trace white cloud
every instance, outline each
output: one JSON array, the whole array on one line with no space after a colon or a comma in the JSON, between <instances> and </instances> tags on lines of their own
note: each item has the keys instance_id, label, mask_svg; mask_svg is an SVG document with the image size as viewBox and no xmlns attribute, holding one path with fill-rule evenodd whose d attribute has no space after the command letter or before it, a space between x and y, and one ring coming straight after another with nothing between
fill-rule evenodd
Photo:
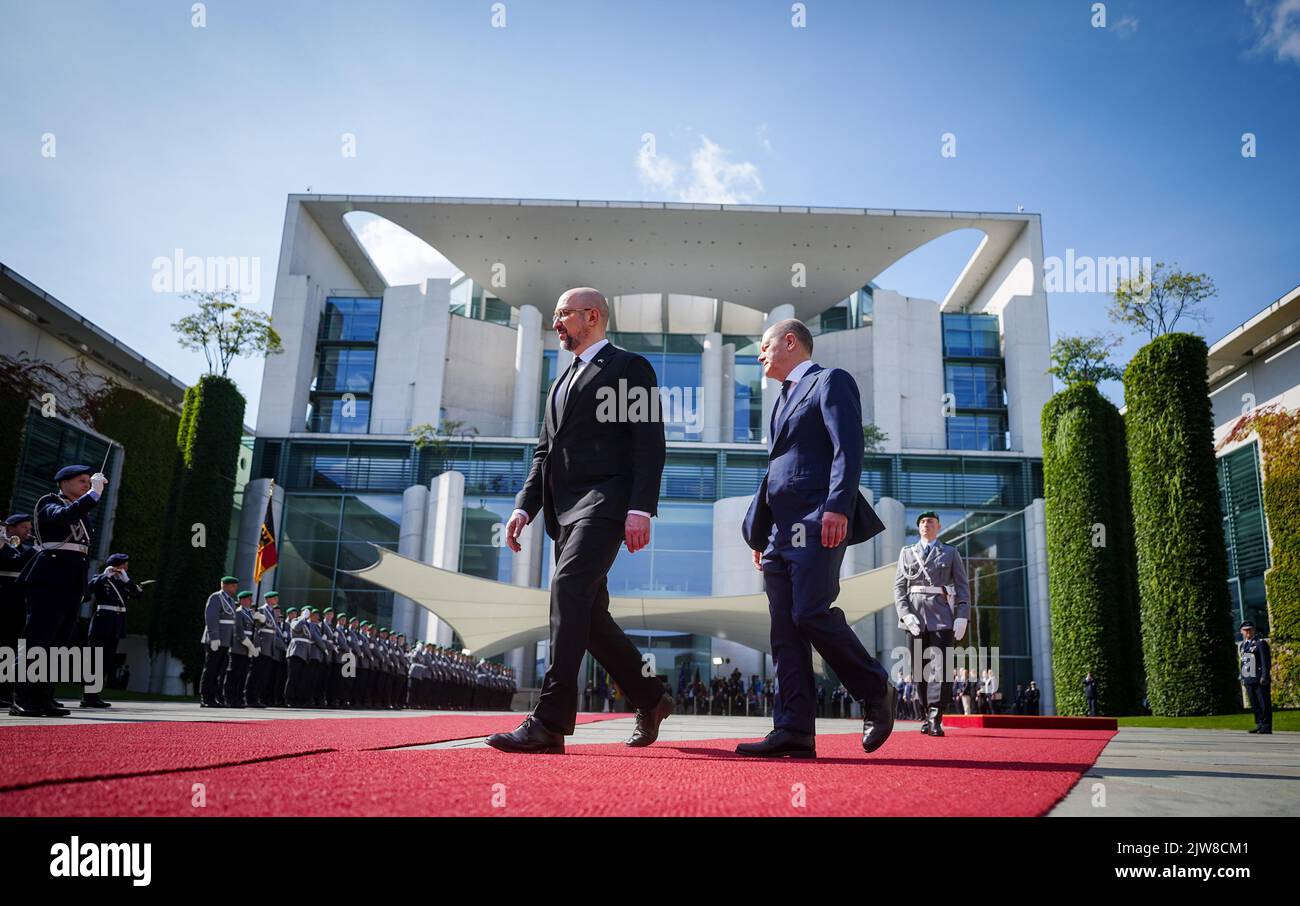
<instances>
[{"instance_id":1,"label":"white cloud","mask_svg":"<svg viewBox=\"0 0 1300 906\"><path fill-rule=\"evenodd\" d=\"M1119 38L1127 38L1132 36L1137 33L1140 22L1136 17L1129 15L1124 15L1117 20L1111 28Z\"/></svg>"},{"instance_id":2,"label":"white cloud","mask_svg":"<svg viewBox=\"0 0 1300 906\"><path fill-rule=\"evenodd\" d=\"M769 135L769 128L767 123L762 123L758 128L758 138L760 146L769 154L773 154L774 150Z\"/></svg>"},{"instance_id":3,"label":"white cloud","mask_svg":"<svg viewBox=\"0 0 1300 906\"><path fill-rule=\"evenodd\" d=\"M390 286L416 284L427 278L449 278L460 272L458 268L430 245L402 228L380 217L356 211L345 216L365 250Z\"/></svg>"},{"instance_id":4,"label":"white cloud","mask_svg":"<svg viewBox=\"0 0 1300 906\"><path fill-rule=\"evenodd\" d=\"M734 162L727 159L728 152L705 136L700 136L700 146L692 152L688 169L666 155L649 153L644 144L638 154L637 167L643 183L655 190L669 194L679 201L695 203L736 204L753 202L763 188L757 165L749 161ZM688 182L681 183L677 178L685 172L689 175Z\"/></svg>"},{"instance_id":5,"label":"white cloud","mask_svg":"<svg viewBox=\"0 0 1300 906\"><path fill-rule=\"evenodd\" d=\"M1258 42L1254 50L1271 52L1278 62L1300 63L1300 0L1247 0L1258 34Z\"/></svg>"}]
</instances>

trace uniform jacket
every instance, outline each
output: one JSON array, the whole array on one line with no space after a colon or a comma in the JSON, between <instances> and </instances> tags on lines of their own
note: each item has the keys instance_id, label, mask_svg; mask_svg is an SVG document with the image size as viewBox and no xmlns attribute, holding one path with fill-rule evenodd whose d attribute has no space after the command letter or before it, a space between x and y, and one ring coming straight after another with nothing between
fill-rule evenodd
<instances>
[{"instance_id":1,"label":"uniform jacket","mask_svg":"<svg viewBox=\"0 0 1300 906\"><path fill-rule=\"evenodd\" d=\"M254 642L257 646L262 657L268 657L274 660L282 659L276 656L278 652L279 626L271 607L264 603L258 606L257 612L264 618L263 622L257 624L254 634Z\"/></svg>"},{"instance_id":2,"label":"uniform jacket","mask_svg":"<svg viewBox=\"0 0 1300 906\"><path fill-rule=\"evenodd\" d=\"M78 603L84 599L89 553L93 548L92 532L87 522L98 501L98 495L89 492L73 502L59 493L47 494L38 500L34 512L33 527L36 552L23 569L18 581L27 586L42 586L62 596L76 594Z\"/></svg>"},{"instance_id":3,"label":"uniform jacket","mask_svg":"<svg viewBox=\"0 0 1300 906\"><path fill-rule=\"evenodd\" d=\"M956 548L936 539L927 554L923 555L920 542L903 547L900 553L895 582L895 601L900 627L904 627L903 618L909 614L916 615L923 629L929 631L952 628L955 619L969 619L970 608L968 583L963 562ZM921 592L909 592L910 586L954 587L953 601L949 601L947 595Z\"/></svg>"},{"instance_id":4,"label":"uniform jacket","mask_svg":"<svg viewBox=\"0 0 1300 906\"><path fill-rule=\"evenodd\" d=\"M122 578L116 574L100 573L91 580L87 589L93 604L88 636L90 640L123 639L126 634L126 601L130 598L139 598L142 594L142 588L128 578Z\"/></svg>"},{"instance_id":5,"label":"uniform jacket","mask_svg":"<svg viewBox=\"0 0 1300 906\"><path fill-rule=\"evenodd\" d=\"M313 636L309 629L310 621L309 614L302 614L291 623L290 638L288 649L288 656L308 660L319 659L319 651L316 659L311 654L315 647Z\"/></svg>"},{"instance_id":6,"label":"uniform jacket","mask_svg":"<svg viewBox=\"0 0 1300 906\"><path fill-rule=\"evenodd\" d=\"M235 615L235 600L221 589L210 595L205 606L205 628L201 640L206 646L213 639L218 639L222 648L231 648L234 635Z\"/></svg>"},{"instance_id":7,"label":"uniform jacket","mask_svg":"<svg viewBox=\"0 0 1300 906\"><path fill-rule=\"evenodd\" d=\"M258 625L253 617L254 610L240 606L236 608L233 641L231 645L232 655L249 657L250 653L244 644L245 640L256 645L255 630Z\"/></svg>"},{"instance_id":8,"label":"uniform jacket","mask_svg":"<svg viewBox=\"0 0 1300 906\"><path fill-rule=\"evenodd\" d=\"M1270 685L1271 653L1267 641L1257 636L1249 641L1243 640L1238 644L1241 668L1240 674L1242 683L1249 685L1261 683L1265 685ZM1248 665L1248 660L1253 662Z\"/></svg>"}]
</instances>

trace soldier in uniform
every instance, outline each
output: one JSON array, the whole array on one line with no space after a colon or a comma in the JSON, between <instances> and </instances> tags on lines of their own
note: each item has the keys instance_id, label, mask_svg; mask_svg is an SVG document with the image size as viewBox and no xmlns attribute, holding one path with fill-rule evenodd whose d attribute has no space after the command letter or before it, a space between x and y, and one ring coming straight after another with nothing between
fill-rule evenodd
<instances>
[{"instance_id":1,"label":"soldier in uniform","mask_svg":"<svg viewBox=\"0 0 1300 906\"><path fill-rule=\"evenodd\" d=\"M332 686L332 691L327 691L336 708L349 708L349 688L351 680L343 674L353 655L352 644L348 628L348 616L343 612L335 617L332 629L336 654L329 681Z\"/></svg>"},{"instance_id":2,"label":"soldier in uniform","mask_svg":"<svg viewBox=\"0 0 1300 906\"><path fill-rule=\"evenodd\" d=\"M1238 646L1241 667L1240 672L1241 680L1248 694L1257 726L1248 733L1267 735L1272 733L1271 718L1271 686L1270 682L1271 654L1268 644L1263 638L1257 638L1254 623L1248 620L1240 624L1242 639Z\"/></svg>"},{"instance_id":3,"label":"soldier in uniform","mask_svg":"<svg viewBox=\"0 0 1300 906\"><path fill-rule=\"evenodd\" d=\"M244 696L250 659L260 657L260 652L253 638L257 625L252 607L253 592L245 590L237 593L238 607L236 611L233 636L224 687L226 707L243 708L247 705Z\"/></svg>"},{"instance_id":4,"label":"soldier in uniform","mask_svg":"<svg viewBox=\"0 0 1300 906\"><path fill-rule=\"evenodd\" d=\"M288 642L288 630L283 612L277 602L270 605L275 621L274 644L266 701L269 706L282 707L286 704L284 700L285 673Z\"/></svg>"},{"instance_id":5,"label":"soldier in uniform","mask_svg":"<svg viewBox=\"0 0 1300 906\"><path fill-rule=\"evenodd\" d=\"M76 627L79 606L84 597L92 538L87 521L107 483L106 476L83 465L70 465L59 470L54 477L59 490L41 497L34 508L36 554L27 564L19 578L24 588L26 604L26 620L22 636L29 650L69 645ZM28 683L20 684L9 714L22 717L66 716L71 712L54 702L54 682Z\"/></svg>"},{"instance_id":6,"label":"soldier in uniform","mask_svg":"<svg viewBox=\"0 0 1300 906\"><path fill-rule=\"evenodd\" d=\"M921 538L915 545L904 546L900 553L895 582L895 602L900 625L919 641L924 661L913 664L921 706L926 712L920 732L934 736L943 736L942 715L951 701L951 681L947 675L948 649L965 636L970 610L968 584L963 562L956 548L939 540L940 522L937 512L927 511L918 516L917 523ZM931 696L935 668L939 669L937 696Z\"/></svg>"},{"instance_id":7,"label":"soldier in uniform","mask_svg":"<svg viewBox=\"0 0 1300 906\"><path fill-rule=\"evenodd\" d=\"M310 671L311 655L315 647L309 627L310 621L310 607L303 607L297 617L292 616L296 608L290 608L289 613L290 634L287 651L287 678L285 694L287 705L294 708L308 707L310 700Z\"/></svg>"},{"instance_id":8,"label":"soldier in uniform","mask_svg":"<svg viewBox=\"0 0 1300 906\"><path fill-rule=\"evenodd\" d=\"M325 707L335 708L335 696L337 685L333 678L339 663L337 645L334 632L335 611L333 607L326 607L321 612L321 621L316 625L324 643L322 663L320 668L318 704Z\"/></svg>"},{"instance_id":9,"label":"soldier in uniform","mask_svg":"<svg viewBox=\"0 0 1300 906\"><path fill-rule=\"evenodd\" d=\"M142 596L142 587L130 579L128 573L128 555L116 552L107 558L105 569L89 582L88 592L94 604L88 632L88 644L104 650L102 662L107 676L111 676L115 670L118 644L126 635L127 611L126 600ZM109 708L111 704L87 689L83 694L81 708Z\"/></svg>"},{"instance_id":10,"label":"soldier in uniform","mask_svg":"<svg viewBox=\"0 0 1300 906\"><path fill-rule=\"evenodd\" d=\"M25 623L26 609L23 591L18 579L27 564L37 554L31 541L32 517L26 513L13 513L4 522L4 540L0 548L0 646L15 651ZM9 709L14 705L16 698L16 682L7 681L0 685L0 708Z\"/></svg>"},{"instance_id":11,"label":"soldier in uniform","mask_svg":"<svg viewBox=\"0 0 1300 906\"><path fill-rule=\"evenodd\" d=\"M392 678L394 666L389 639L389 631L387 627L379 627L376 636L376 644L379 662L379 707L386 709L391 709L393 704L392 693Z\"/></svg>"},{"instance_id":12,"label":"soldier in uniform","mask_svg":"<svg viewBox=\"0 0 1300 906\"><path fill-rule=\"evenodd\" d=\"M353 708L369 708L369 686L370 670L369 645L365 630L369 625L368 621L362 621L355 616L350 619L349 629L353 646L353 651L356 656L356 675L353 681L350 697Z\"/></svg>"},{"instance_id":13,"label":"soldier in uniform","mask_svg":"<svg viewBox=\"0 0 1300 906\"><path fill-rule=\"evenodd\" d=\"M277 649L277 640L279 636L278 621L274 611L274 602L278 601L278 592L268 591L262 602L253 610L253 619L257 625L254 631L253 641L260 654L250 663L250 669L244 688L244 699L249 708L266 708L269 704L271 681Z\"/></svg>"},{"instance_id":14,"label":"soldier in uniform","mask_svg":"<svg viewBox=\"0 0 1300 906\"><path fill-rule=\"evenodd\" d=\"M234 598L238 583L236 577L228 575L222 578L220 589L209 596L205 606L205 629L201 640L205 647L205 661L201 676L200 689L201 707L220 707L224 706L223 689L231 645L233 640L236 604Z\"/></svg>"}]
</instances>

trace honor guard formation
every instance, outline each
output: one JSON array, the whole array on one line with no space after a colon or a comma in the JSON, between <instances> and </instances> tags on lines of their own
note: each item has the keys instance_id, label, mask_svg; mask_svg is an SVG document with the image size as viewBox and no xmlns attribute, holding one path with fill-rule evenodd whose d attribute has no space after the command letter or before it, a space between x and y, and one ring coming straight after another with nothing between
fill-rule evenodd
<instances>
[{"instance_id":1,"label":"honor guard formation","mask_svg":"<svg viewBox=\"0 0 1300 906\"><path fill-rule=\"evenodd\" d=\"M237 578L227 575L206 602L202 640L206 653L199 687L202 707L508 710L518 685L511 669L421 640L409 645L405 635L329 608L281 606L278 593L270 590L259 603L252 591L239 591ZM101 663L111 672L120 640L125 637L128 601L142 595L142 587L129 577L129 557L122 552L108 556L101 571L87 579L94 542L88 521L108 482L105 476L86 465L69 465L54 474L57 491L41 496L31 513L15 513L4 520L0 559L0 647L16 651L22 639L27 651L79 645L78 620L82 601L91 600L90 619L84 642L105 652ZM23 681L0 685L0 706L21 717L62 717L72 713L54 698L54 682ZM81 700L82 708L108 708L112 705L88 685Z\"/></svg>"},{"instance_id":2,"label":"honor guard formation","mask_svg":"<svg viewBox=\"0 0 1300 906\"><path fill-rule=\"evenodd\" d=\"M268 707L373 709L508 710L518 686L510 668L417 640L412 646L403 634L330 608L280 606L278 591L267 591L261 604L255 604L253 591L236 591L238 579L227 575L206 603L203 641L206 651L200 686L201 707L261 708Z\"/></svg>"}]
</instances>

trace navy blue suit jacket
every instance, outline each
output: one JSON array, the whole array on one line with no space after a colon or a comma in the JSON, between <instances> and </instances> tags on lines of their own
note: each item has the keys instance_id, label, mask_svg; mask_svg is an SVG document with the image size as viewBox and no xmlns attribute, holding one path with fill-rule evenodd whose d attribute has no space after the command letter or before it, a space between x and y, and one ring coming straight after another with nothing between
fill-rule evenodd
<instances>
[{"instance_id":1,"label":"navy blue suit jacket","mask_svg":"<svg viewBox=\"0 0 1300 906\"><path fill-rule=\"evenodd\" d=\"M862 543L884 530L884 526L859 489L864 450L860 394L853 377L841 369L813 365L791 390L787 400L770 429L769 467L742 524L743 535L751 550L764 551L770 542L789 544L795 523L803 523L807 549L821 549L820 526L822 512L829 511L846 515L849 521L846 545Z\"/></svg>"}]
</instances>

